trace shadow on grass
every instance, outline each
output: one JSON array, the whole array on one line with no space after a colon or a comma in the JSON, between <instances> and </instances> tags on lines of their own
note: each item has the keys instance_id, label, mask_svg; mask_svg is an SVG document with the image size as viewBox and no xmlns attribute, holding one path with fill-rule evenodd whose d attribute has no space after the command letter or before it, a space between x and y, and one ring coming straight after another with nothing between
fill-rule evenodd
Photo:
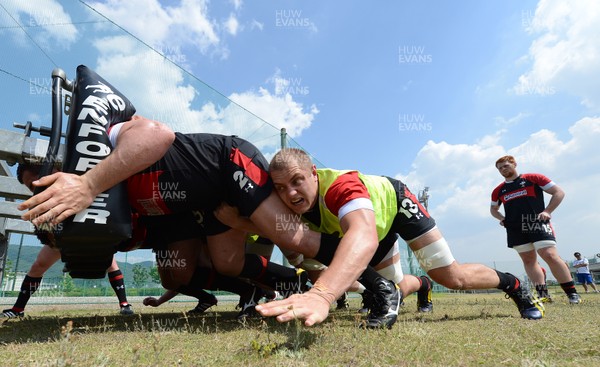
<instances>
[{"instance_id":1,"label":"shadow on grass","mask_svg":"<svg viewBox=\"0 0 600 367\"><path fill-rule=\"evenodd\" d=\"M440 315L440 314L433 315L431 314L426 314L418 315L411 319L406 319L406 321L433 322L463 321L469 321L485 319L494 319L511 318L519 316L517 315L511 315L496 313L494 314L486 312L482 312L478 315L475 314L471 315L451 316L447 314Z\"/></svg>"},{"instance_id":2,"label":"shadow on grass","mask_svg":"<svg viewBox=\"0 0 600 367\"><path fill-rule=\"evenodd\" d=\"M251 319L241 322L236 319L238 313L234 311L221 311L217 312L207 312L201 315L182 313L140 313L128 316L116 315L47 316L27 316L21 319L4 320L0 325L0 345L15 344L23 344L35 342L43 343L63 339L64 328L68 325L70 333L83 335L112 333L119 332L130 333L151 332L178 332L192 334L220 334L242 330L253 330L277 334L285 336L285 342L271 345L258 342L253 347L259 353L272 353L276 351L298 352L303 349L307 349L316 342L319 333L314 329L304 327L298 323L279 324L274 318L262 319Z\"/></svg>"},{"instance_id":3,"label":"shadow on grass","mask_svg":"<svg viewBox=\"0 0 600 367\"><path fill-rule=\"evenodd\" d=\"M241 323L236 318L237 312L220 311L222 312L210 312L200 315L193 315L185 313L140 313L129 316L116 315L66 316L39 316L33 317L27 316L21 319L12 319L4 321L0 326L0 344L40 342L60 339L61 330L68 322L72 320L72 333L85 334L116 332L178 332L210 334L215 333L225 333L242 329L262 329L266 327L272 332L289 334L289 328L285 325L269 320L254 319ZM311 343L312 337L304 334L303 339Z\"/></svg>"},{"instance_id":4,"label":"shadow on grass","mask_svg":"<svg viewBox=\"0 0 600 367\"><path fill-rule=\"evenodd\" d=\"M417 313L405 310L401 310L397 322L437 322L460 321L470 321L484 319L500 319L518 317L520 318L518 313L515 309L515 314L497 313L482 311L478 314L458 315L453 315L446 313L438 312L434 311L429 313ZM351 310L345 310L341 311L333 311L330 315L329 320L333 319L345 323L352 322L358 326L362 322L366 319L367 315Z\"/></svg>"}]
</instances>

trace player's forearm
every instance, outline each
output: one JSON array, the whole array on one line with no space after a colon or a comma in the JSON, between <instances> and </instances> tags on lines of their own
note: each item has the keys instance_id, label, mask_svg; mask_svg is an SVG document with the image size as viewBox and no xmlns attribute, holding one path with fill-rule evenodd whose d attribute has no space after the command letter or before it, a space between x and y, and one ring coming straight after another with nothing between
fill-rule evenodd
<instances>
[{"instance_id":1,"label":"player's forearm","mask_svg":"<svg viewBox=\"0 0 600 367\"><path fill-rule=\"evenodd\" d=\"M491 206L490 209L490 213L492 216L500 221L504 220L505 218L502 214L498 209L497 207Z\"/></svg>"},{"instance_id":2,"label":"player's forearm","mask_svg":"<svg viewBox=\"0 0 600 367\"><path fill-rule=\"evenodd\" d=\"M373 256L378 246L377 236L367 231L356 231L352 232L347 232L342 239L331 263L322 273L319 278L319 283L328 289L334 296L334 300L340 297L346 290L350 288L353 284L365 270L370 260Z\"/></svg>"},{"instance_id":3,"label":"player's forearm","mask_svg":"<svg viewBox=\"0 0 600 367\"><path fill-rule=\"evenodd\" d=\"M87 182L93 194L96 195L108 189L138 172L150 166L161 158L173 143L175 136L172 130L163 124L148 120L136 121L133 127L123 131L119 136L117 146L110 155L84 174Z\"/></svg>"},{"instance_id":4,"label":"player's forearm","mask_svg":"<svg viewBox=\"0 0 600 367\"><path fill-rule=\"evenodd\" d=\"M545 209L546 212L551 213L559 206L562 201L564 197L564 192L561 191L559 195L559 193L552 195L552 197Z\"/></svg>"},{"instance_id":5,"label":"player's forearm","mask_svg":"<svg viewBox=\"0 0 600 367\"><path fill-rule=\"evenodd\" d=\"M242 217L238 217L235 223L224 223L227 225L233 228L238 229L244 231L248 233L255 234L266 238L266 234L261 232L261 230L248 218Z\"/></svg>"},{"instance_id":6,"label":"player's forearm","mask_svg":"<svg viewBox=\"0 0 600 367\"><path fill-rule=\"evenodd\" d=\"M166 302L167 302L173 298L178 294L178 292L170 290L168 290L159 298L157 303L160 305Z\"/></svg>"}]
</instances>

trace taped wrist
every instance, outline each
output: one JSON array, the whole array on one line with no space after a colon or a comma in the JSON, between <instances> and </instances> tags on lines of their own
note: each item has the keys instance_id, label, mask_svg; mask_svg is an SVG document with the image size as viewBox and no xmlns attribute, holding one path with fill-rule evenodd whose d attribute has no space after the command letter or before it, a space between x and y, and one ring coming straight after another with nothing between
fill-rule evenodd
<instances>
[{"instance_id":1,"label":"taped wrist","mask_svg":"<svg viewBox=\"0 0 600 367\"><path fill-rule=\"evenodd\" d=\"M336 295L331 291L329 290L327 286L323 284L320 280L317 280L309 292L317 295L322 298L330 305L334 303L337 299Z\"/></svg>"}]
</instances>

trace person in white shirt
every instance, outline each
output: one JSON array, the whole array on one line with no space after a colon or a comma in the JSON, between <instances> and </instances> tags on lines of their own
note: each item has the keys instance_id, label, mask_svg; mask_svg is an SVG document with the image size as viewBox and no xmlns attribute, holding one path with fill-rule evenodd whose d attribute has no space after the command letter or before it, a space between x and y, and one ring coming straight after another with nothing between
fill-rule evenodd
<instances>
[{"instance_id":1,"label":"person in white shirt","mask_svg":"<svg viewBox=\"0 0 600 367\"><path fill-rule=\"evenodd\" d=\"M599 292L593 280L589 266L589 262L587 258L581 256L580 252L575 252L574 255L576 259L573 261L573 265L576 269L577 274L578 282L581 283L584 289L585 293L588 293L588 289L587 284L589 284L593 290L597 293Z\"/></svg>"}]
</instances>

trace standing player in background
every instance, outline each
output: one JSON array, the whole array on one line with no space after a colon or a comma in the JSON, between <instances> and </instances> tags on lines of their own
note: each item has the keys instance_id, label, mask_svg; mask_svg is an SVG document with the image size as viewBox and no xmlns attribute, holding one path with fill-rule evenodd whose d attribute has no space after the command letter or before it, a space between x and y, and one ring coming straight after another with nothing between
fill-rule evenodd
<instances>
[{"instance_id":1,"label":"standing player in background","mask_svg":"<svg viewBox=\"0 0 600 367\"><path fill-rule=\"evenodd\" d=\"M589 267L589 260L586 258L581 256L580 252L575 252L574 255L576 259L573 261L573 265L576 269L576 273L579 283L583 286L585 293L588 293L587 285L589 284L594 291L594 292L598 293L598 289L594 283L593 277Z\"/></svg>"},{"instance_id":2,"label":"standing player in background","mask_svg":"<svg viewBox=\"0 0 600 367\"><path fill-rule=\"evenodd\" d=\"M505 180L494 189L491 196L491 203L490 212L493 217L499 220L499 224L506 228L508 247L517 251L524 265L525 271L535 286L537 291L541 298L549 297L544 274L538 262L537 254L548 264L552 273L556 278L571 304L578 304L581 300L577 292L569 269L557 252L555 233L550 221L553 212L562 201L565 195L563 190L551 180L544 175L535 173L519 174L516 169L517 163L514 157L507 155L496 160L495 166ZM544 192L552 196L546 207L544 200ZM500 207L504 203L504 216L500 211Z\"/></svg>"}]
</instances>

